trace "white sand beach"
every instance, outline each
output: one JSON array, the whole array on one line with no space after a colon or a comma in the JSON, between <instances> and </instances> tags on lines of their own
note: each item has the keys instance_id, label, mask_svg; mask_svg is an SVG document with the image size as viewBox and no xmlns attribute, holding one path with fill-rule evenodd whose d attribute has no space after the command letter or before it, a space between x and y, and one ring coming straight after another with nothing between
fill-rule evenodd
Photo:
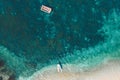
<instances>
[{"instance_id":1,"label":"white sand beach","mask_svg":"<svg viewBox=\"0 0 120 80\"><path fill-rule=\"evenodd\" d=\"M120 80L120 61L110 61L106 63L107 64L102 65L98 68L90 71L82 72L75 72L74 70L71 72L67 71L67 68L66 71L64 66L63 72L57 72L56 68L54 67L55 68L50 68L43 70L43 72L41 73L37 72L33 74L35 75L31 76L32 77L28 80Z\"/></svg>"}]
</instances>

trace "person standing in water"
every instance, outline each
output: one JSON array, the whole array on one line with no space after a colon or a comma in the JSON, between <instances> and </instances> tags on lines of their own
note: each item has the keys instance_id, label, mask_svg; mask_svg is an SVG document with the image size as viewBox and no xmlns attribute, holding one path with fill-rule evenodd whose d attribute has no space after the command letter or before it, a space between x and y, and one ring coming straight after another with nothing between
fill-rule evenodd
<instances>
[{"instance_id":1,"label":"person standing in water","mask_svg":"<svg viewBox=\"0 0 120 80\"><path fill-rule=\"evenodd\" d=\"M61 62L59 60L59 63L57 65L57 70L58 72L62 72L62 67L63 69Z\"/></svg>"}]
</instances>

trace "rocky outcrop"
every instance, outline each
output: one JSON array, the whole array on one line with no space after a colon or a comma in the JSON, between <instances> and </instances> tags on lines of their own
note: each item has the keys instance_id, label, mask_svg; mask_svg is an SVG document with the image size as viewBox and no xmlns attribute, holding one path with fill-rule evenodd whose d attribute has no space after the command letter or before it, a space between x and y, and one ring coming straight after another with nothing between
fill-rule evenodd
<instances>
[{"instance_id":1,"label":"rocky outcrop","mask_svg":"<svg viewBox=\"0 0 120 80\"><path fill-rule=\"evenodd\" d=\"M0 60L0 80L15 80L15 76L13 71L11 70L6 66L4 61L2 60Z\"/></svg>"}]
</instances>

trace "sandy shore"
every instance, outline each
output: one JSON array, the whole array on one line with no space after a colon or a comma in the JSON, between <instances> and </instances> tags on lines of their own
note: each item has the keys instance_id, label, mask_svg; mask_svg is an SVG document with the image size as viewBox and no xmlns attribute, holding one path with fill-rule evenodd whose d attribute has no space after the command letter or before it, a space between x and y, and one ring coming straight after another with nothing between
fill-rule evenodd
<instances>
[{"instance_id":1,"label":"sandy shore","mask_svg":"<svg viewBox=\"0 0 120 80\"><path fill-rule=\"evenodd\" d=\"M70 71L66 69L66 71L64 68L63 72L57 72L56 68L54 67L43 70L41 73L37 72L28 80L120 80L120 61L109 61L109 62L103 65L102 65L98 68L90 71L82 72L83 73L79 72L75 72L75 71L70 72Z\"/></svg>"}]
</instances>

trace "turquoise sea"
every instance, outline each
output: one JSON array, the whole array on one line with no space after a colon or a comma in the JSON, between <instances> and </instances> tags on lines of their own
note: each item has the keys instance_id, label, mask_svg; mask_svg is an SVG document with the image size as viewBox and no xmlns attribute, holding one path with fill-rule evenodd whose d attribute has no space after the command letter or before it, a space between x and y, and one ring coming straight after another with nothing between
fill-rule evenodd
<instances>
[{"instance_id":1,"label":"turquoise sea","mask_svg":"<svg viewBox=\"0 0 120 80\"><path fill-rule=\"evenodd\" d=\"M56 65L59 61L63 64L72 64L76 65L78 71L83 71L97 66L104 62L104 61L113 59L118 60L120 59L120 1L118 0L0 0L0 60L4 61L6 66L15 73L16 77L19 77L20 75L25 76L29 76L33 74L35 72L43 68L44 67L51 65ZM42 4L43 4L52 8L52 12L49 14L45 13L40 10L40 8Z\"/></svg>"}]
</instances>

